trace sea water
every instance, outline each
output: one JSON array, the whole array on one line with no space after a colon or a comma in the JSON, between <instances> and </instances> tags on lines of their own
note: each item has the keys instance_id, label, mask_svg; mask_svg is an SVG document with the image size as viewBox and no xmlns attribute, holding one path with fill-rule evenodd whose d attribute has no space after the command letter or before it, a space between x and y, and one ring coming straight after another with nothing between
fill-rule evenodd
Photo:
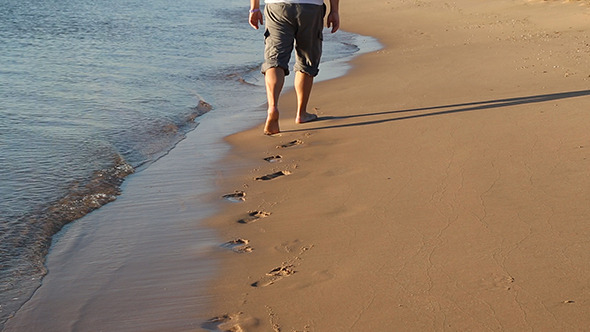
<instances>
[{"instance_id":1,"label":"sea water","mask_svg":"<svg viewBox=\"0 0 590 332\"><path fill-rule=\"evenodd\" d=\"M265 102L264 89L259 71L262 55L262 31L252 29L247 22L249 3L239 0L212 1L118 0L93 1L87 0L3 0L0 4L0 324L30 296L46 272L43 263L52 238L64 225L113 200L120 194L119 186L126 176L147 167L170 150L202 121L207 121L200 116L208 112L225 112L230 120L232 112L251 112ZM344 68L337 63L377 44L367 38L343 32L325 35L323 68L333 68L320 73L326 78L344 74ZM260 121L265 113L259 112Z\"/></svg>"}]
</instances>

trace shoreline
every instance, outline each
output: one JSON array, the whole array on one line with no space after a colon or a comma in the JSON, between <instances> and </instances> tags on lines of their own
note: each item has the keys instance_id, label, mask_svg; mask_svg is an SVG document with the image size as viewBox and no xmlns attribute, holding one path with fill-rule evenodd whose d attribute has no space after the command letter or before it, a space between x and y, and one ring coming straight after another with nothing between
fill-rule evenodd
<instances>
[{"instance_id":1,"label":"shoreline","mask_svg":"<svg viewBox=\"0 0 590 332\"><path fill-rule=\"evenodd\" d=\"M292 125L293 91L281 96L281 134L273 137L262 136L262 126L226 137L232 148L223 165L236 165L232 172L220 174L218 195L244 190L245 202L227 204L223 211L206 222L217 230L224 241L235 242L237 250L218 253L223 263L211 296L217 300L203 329L240 331L469 330L489 329L510 330L577 330L589 326L590 296L586 289L589 273L586 219L590 214L590 179L586 172L590 156L585 144L590 140L584 106L590 96L588 85L588 8L574 4L509 0L474 4L464 0L449 4L407 1L397 4L368 0L363 7L341 8L343 18L355 16L344 29L377 38L384 49L352 59L352 69L343 77L314 85L310 104L323 120L303 125ZM279 155L280 161L270 163L263 159ZM385 29L394 21L397 29Z\"/></svg>"},{"instance_id":2,"label":"shoreline","mask_svg":"<svg viewBox=\"0 0 590 332\"><path fill-rule=\"evenodd\" d=\"M224 112L209 112L196 128L162 157L128 177L121 187L123 194L114 201L64 227L54 238L46 263L49 273L42 279L42 284L7 322L4 331L27 329L32 330L62 331L73 324L78 328L96 328L103 326L110 329L125 330L147 329L150 324L169 330L198 329L206 317L196 317L204 311L208 299L207 288L212 279L211 275L217 268L217 262L209 257L214 252L224 250L212 231L200 222L224 204L212 193L219 170L211 166L226 154L229 147L221 137L248 128L263 119L264 110L254 106L251 111L228 114ZM99 322L93 317L97 312L102 317L114 317L109 322ZM334 76L339 74L325 69L323 77ZM63 318L48 324L49 317L57 315ZM365 36L354 36L355 40L369 42ZM169 223L175 230L169 231L162 222ZM126 312L130 318L119 317L118 312ZM166 301L170 308L161 307L160 301ZM116 305L109 304L115 297L120 302ZM142 308L134 308L134 303L142 302ZM62 308L47 303L63 303ZM156 310L155 314L145 316L146 312ZM166 272L178 276L166 278ZM176 253L182 253L182 257L174 257ZM70 290L65 297L63 290ZM343 62L341 58L331 62Z\"/></svg>"}]
</instances>

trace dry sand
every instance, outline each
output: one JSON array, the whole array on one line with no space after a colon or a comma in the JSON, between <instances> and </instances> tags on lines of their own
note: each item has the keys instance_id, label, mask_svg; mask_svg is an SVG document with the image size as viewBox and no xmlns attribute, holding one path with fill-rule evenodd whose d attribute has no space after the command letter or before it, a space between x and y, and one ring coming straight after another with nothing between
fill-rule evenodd
<instances>
[{"instance_id":1,"label":"dry sand","mask_svg":"<svg viewBox=\"0 0 590 332\"><path fill-rule=\"evenodd\" d=\"M225 267L212 291L218 302L205 329L240 331L577 331L590 330L590 8L587 1L462 0L454 1L424 0L365 0L358 2L342 1L342 29L377 37L385 48L354 60L350 75L314 86L311 103L322 120L304 125L293 124L294 95L288 92L282 98L281 136L263 137L262 126L227 138L234 148L224 164L250 165L239 173L221 174L219 195L239 190L247 193L243 203L224 203L224 212L210 220L224 240L241 242L221 254ZM281 155L280 161L269 163L262 158ZM301 143L286 147L279 146L291 142Z\"/></svg>"}]
</instances>

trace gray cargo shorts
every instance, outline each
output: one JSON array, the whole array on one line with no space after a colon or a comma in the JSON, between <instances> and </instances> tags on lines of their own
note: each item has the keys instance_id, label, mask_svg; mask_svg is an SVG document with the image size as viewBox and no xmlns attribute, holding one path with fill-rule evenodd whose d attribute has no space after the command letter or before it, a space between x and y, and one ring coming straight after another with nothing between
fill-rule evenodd
<instances>
[{"instance_id":1,"label":"gray cargo shorts","mask_svg":"<svg viewBox=\"0 0 590 332\"><path fill-rule=\"evenodd\" d=\"M300 71L313 77L319 73L319 64L322 52L323 31L323 21L326 11L326 5L321 6L310 4L298 4L272 3L265 5L265 13L266 21L264 62L261 70L264 74L268 69L278 67L283 68L287 76L289 72L289 63L292 51L295 45L296 61L293 70Z\"/></svg>"}]
</instances>

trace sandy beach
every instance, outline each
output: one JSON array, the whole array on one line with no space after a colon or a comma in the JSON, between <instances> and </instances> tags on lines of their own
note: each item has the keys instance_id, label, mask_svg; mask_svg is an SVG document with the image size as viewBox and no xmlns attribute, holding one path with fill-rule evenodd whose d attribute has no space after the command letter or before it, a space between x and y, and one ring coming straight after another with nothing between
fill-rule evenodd
<instances>
[{"instance_id":1,"label":"sandy beach","mask_svg":"<svg viewBox=\"0 0 590 332\"><path fill-rule=\"evenodd\" d=\"M203 328L208 330L255 331L582 331L590 329L590 175L590 138L588 106L590 99L590 6L586 1L388 1L364 0L362 5L342 2L342 29L378 38L384 49L355 59L347 76L315 85L310 103L322 120L300 126L293 123L294 95L287 92L282 98L281 135L263 137L261 127L227 137L233 148L223 164L248 165L220 175L218 196L239 191L246 193L242 203L225 203L224 212L209 220L232 249L222 253L223 268L212 291L216 304Z\"/></svg>"},{"instance_id":2,"label":"sandy beach","mask_svg":"<svg viewBox=\"0 0 590 332\"><path fill-rule=\"evenodd\" d=\"M226 123L252 123L252 114L233 120L211 111L199 137L189 135L166 156L126 180L120 198L67 227L54 241L46 264L49 272L31 299L8 320L3 331L471 331L590 331L590 23L589 1L465 0L408 0L390 1L364 0L360 3L341 1L342 30L377 38L384 48L355 58L347 75L314 85L309 111L319 114L319 121L296 126L294 122L295 95L287 90L281 98L281 135L263 136L262 125L236 134ZM205 139L225 132L231 148ZM226 153L216 166L199 167L201 161Z\"/></svg>"}]
</instances>

